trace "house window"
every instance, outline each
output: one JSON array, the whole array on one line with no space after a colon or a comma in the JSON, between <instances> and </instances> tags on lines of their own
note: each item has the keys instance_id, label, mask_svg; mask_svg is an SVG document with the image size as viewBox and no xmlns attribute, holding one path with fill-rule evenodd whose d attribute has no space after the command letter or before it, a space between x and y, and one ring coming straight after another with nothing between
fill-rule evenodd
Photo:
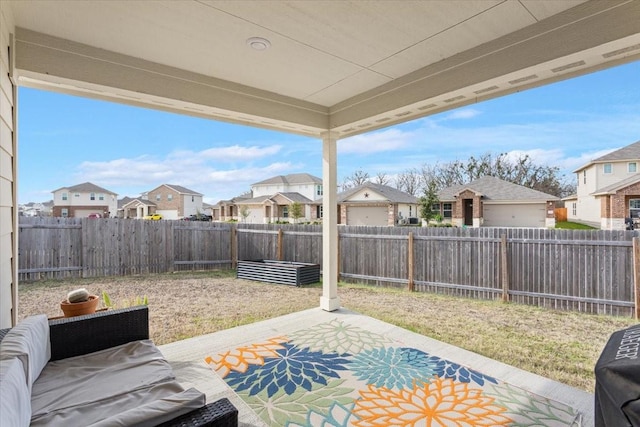
<instances>
[{"instance_id":1,"label":"house window","mask_svg":"<svg viewBox=\"0 0 640 427\"><path fill-rule=\"evenodd\" d=\"M443 203L443 218L452 218L452 203Z\"/></svg>"},{"instance_id":2,"label":"house window","mask_svg":"<svg viewBox=\"0 0 640 427\"><path fill-rule=\"evenodd\" d=\"M628 172L631 173L636 173L637 171L637 163L635 162L632 162L628 163Z\"/></svg>"},{"instance_id":3,"label":"house window","mask_svg":"<svg viewBox=\"0 0 640 427\"><path fill-rule=\"evenodd\" d=\"M584 170L583 173L583 183L586 184L586 170Z\"/></svg>"},{"instance_id":4,"label":"house window","mask_svg":"<svg viewBox=\"0 0 640 427\"><path fill-rule=\"evenodd\" d=\"M161 194L156 194L156 201L160 201L161 199Z\"/></svg>"},{"instance_id":5,"label":"house window","mask_svg":"<svg viewBox=\"0 0 640 427\"><path fill-rule=\"evenodd\" d=\"M612 172L612 165L611 163L607 163L603 165L603 173L606 174L611 174Z\"/></svg>"},{"instance_id":6,"label":"house window","mask_svg":"<svg viewBox=\"0 0 640 427\"><path fill-rule=\"evenodd\" d=\"M194 202L194 196L192 196L191 201Z\"/></svg>"},{"instance_id":7,"label":"house window","mask_svg":"<svg viewBox=\"0 0 640 427\"><path fill-rule=\"evenodd\" d=\"M575 218L577 215L577 203L573 202L575 203L572 203L572 214Z\"/></svg>"},{"instance_id":8,"label":"house window","mask_svg":"<svg viewBox=\"0 0 640 427\"><path fill-rule=\"evenodd\" d=\"M66 208L62 208L61 211L61 216L65 218L68 217L68 209Z\"/></svg>"},{"instance_id":9,"label":"house window","mask_svg":"<svg viewBox=\"0 0 640 427\"><path fill-rule=\"evenodd\" d=\"M322 218L323 216L323 207L324 206L320 205L318 206L317 207L317 212L316 214L317 218Z\"/></svg>"},{"instance_id":10,"label":"house window","mask_svg":"<svg viewBox=\"0 0 640 427\"><path fill-rule=\"evenodd\" d=\"M409 209L409 217L412 217L412 207L410 204Z\"/></svg>"},{"instance_id":11,"label":"house window","mask_svg":"<svg viewBox=\"0 0 640 427\"><path fill-rule=\"evenodd\" d=\"M75 193L74 196L74 197L79 198L80 196L80 194L79 193Z\"/></svg>"},{"instance_id":12,"label":"house window","mask_svg":"<svg viewBox=\"0 0 640 427\"><path fill-rule=\"evenodd\" d=\"M173 196L172 194L168 194L167 196L167 200L170 201L172 201L173 197Z\"/></svg>"},{"instance_id":13,"label":"house window","mask_svg":"<svg viewBox=\"0 0 640 427\"><path fill-rule=\"evenodd\" d=\"M283 216L284 218L288 218L289 217L288 206L284 206L283 209Z\"/></svg>"},{"instance_id":14,"label":"house window","mask_svg":"<svg viewBox=\"0 0 640 427\"><path fill-rule=\"evenodd\" d=\"M433 204L432 205L431 210L436 213L440 213L440 205L439 203L435 203Z\"/></svg>"},{"instance_id":15,"label":"house window","mask_svg":"<svg viewBox=\"0 0 640 427\"><path fill-rule=\"evenodd\" d=\"M629 202L629 216L632 218L640 218L640 199L630 199Z\"/></svg>"},{"instance_id":16,"label":"house window","mask_svg":"<svg viewBox=\"0 0 640 427\"><path fill-rule=\"evenodd\" d=\"M102 201L103 199L104 201L104 194L99 194L98 197L98 199Z\"/></svg>"},{"instance_id":17,"label":"house window","mask_svg":"<svg viewBox=\"0 0 640 427\"><path fill-rule=\"evenodd\" d=\"M63 198L61 199L65 201L68 200L68 193L62 193L61 197Z\"/></svg>"},{"instance_id":18,"label":"house window","mask_svg":"<svg viewBox=\"0 0 640 427\"><path fill-rule=\"evenodd\" d=\"M95 199L95 193L90 193L90 200L94 201Z\"/></svg>"},{"instance_id":19,"label":"house window","mask_svg":"<svg viewBox=\"0 0 640 427\"><path fill-rule=\"evenodd\" d=\"M316 188L316 195L318 196L322 196L323 194L323 189L322 185L317 185Z\"/></svg>"}]
</instances>

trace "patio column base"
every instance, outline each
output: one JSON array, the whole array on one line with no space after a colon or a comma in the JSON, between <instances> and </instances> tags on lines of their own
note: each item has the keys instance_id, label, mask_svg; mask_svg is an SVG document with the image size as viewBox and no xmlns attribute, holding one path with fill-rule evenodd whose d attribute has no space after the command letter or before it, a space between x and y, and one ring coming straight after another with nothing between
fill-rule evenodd
<instances>
[{"instance_id":1,"label":"patio column base","mask_svg":"<svg viewBox=\"0 0 640 427\"><path fill-rule=\"evenodd\" d=\"M320 308L323 310L331 312L332 311L338 310L340 307L340 301L339 297L329 298L322 296L320 299Z\"/></svg>"}]
</instances>

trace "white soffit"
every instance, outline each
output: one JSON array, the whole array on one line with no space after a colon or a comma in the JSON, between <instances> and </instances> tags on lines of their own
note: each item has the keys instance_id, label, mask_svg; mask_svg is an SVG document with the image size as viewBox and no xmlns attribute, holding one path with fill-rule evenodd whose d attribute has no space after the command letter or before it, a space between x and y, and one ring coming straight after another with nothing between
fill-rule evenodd
<instances>
[{"instance_id":1,"label":"white soffit","mask_svg":"<svg viewBox=\"0 0 640 427\"><path fill-rule=\"evenodd\" d=\"M624 0L596 1L569 0L321 1L212 1L208 0L156 1L55 1L10 0L16 23L16 63L20 84L234 122L316 136L330 128L345 137L640 58L640 1ZM272 46L264 51L251 50L245 41L256 36L267 38Z\"/></svg>"}]
</instances>

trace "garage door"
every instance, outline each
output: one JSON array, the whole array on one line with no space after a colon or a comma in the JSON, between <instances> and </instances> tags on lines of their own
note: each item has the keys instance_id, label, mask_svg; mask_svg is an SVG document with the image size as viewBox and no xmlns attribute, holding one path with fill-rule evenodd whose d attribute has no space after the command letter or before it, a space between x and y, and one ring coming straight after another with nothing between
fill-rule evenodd
<instances>
[{"instance_id":1,"label":"garage door","mask_svg":"<svg viewBox=\"0 0 640 427\"><path fill-rule=\"evenodd\" d=\"M484 204L484 221L483 226L502 227L545 227L545 204L520 204L498 205L490 205Z\"/></svg>"},{"instance_id":2,"label":"garage door","mask_svg":"<svg viewBox=\"0 0 640 427\"><path fill-rule=\"evenodd\" d=\"M347 212L347 225L357 225L380 226L388 226L388 212L387 207L348 207Z\"/></svg>"}]
</instances>

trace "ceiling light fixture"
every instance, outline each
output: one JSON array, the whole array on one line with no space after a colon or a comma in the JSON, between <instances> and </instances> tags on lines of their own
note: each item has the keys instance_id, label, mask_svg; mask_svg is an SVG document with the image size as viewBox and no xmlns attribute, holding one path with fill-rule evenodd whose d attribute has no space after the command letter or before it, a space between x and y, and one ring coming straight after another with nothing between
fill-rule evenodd
<instances>
[{"instance_id":1,"label":"ceiling light fixture","mask_svg":"<svg viewBox=\"0 0 640 427\"><path fill-rule=\"evenodd\" d=\"M268 49L271 45L271 43L267 39L260 37L252 37L248 39L247 38L247 43L251 48L255 50L262 51Z\"/></svg>"}]
</instances>

